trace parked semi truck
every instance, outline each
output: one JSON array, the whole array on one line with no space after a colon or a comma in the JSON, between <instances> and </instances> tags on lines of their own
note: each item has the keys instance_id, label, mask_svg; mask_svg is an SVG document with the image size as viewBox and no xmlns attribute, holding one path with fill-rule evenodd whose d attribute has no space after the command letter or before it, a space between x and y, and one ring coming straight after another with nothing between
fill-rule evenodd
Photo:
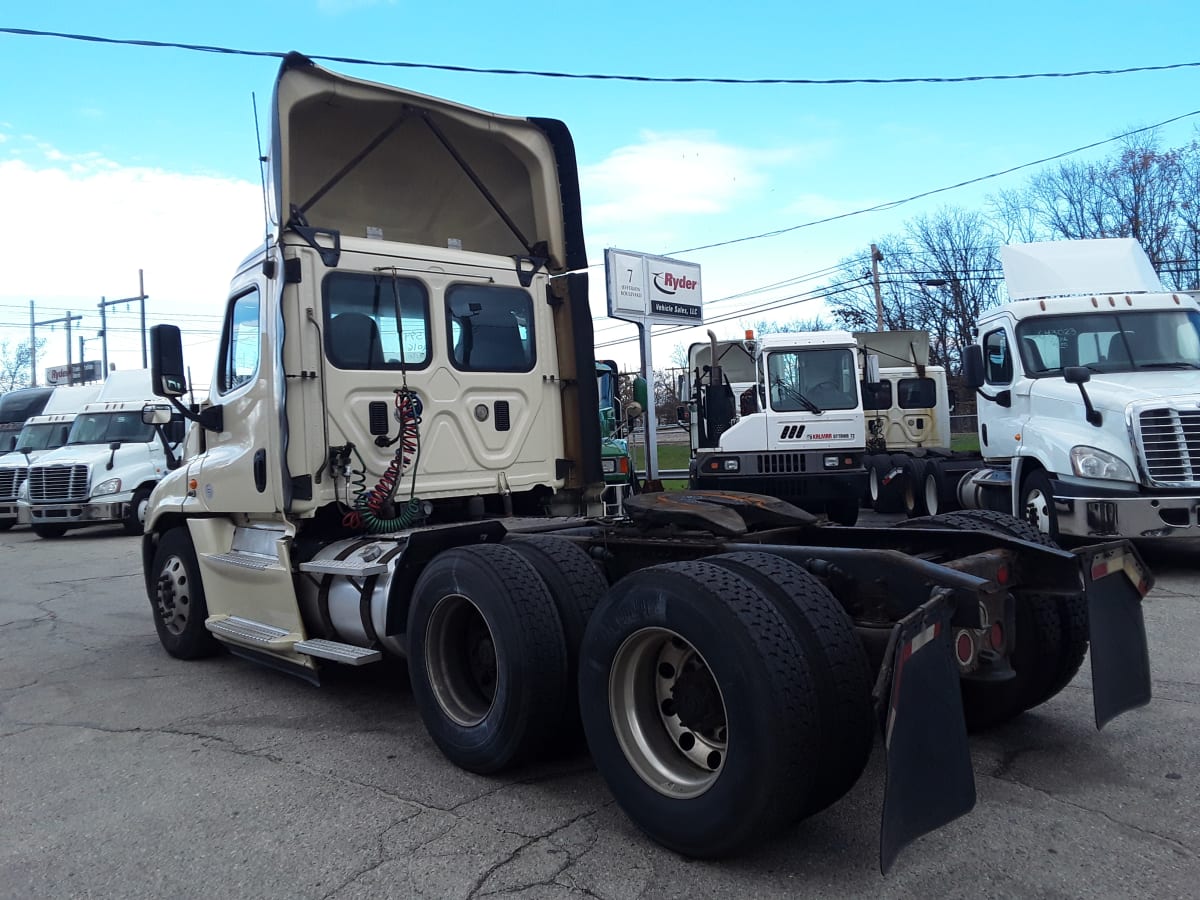
<instances>
[{"instance_id":1,"label":"parked semi truck","mask_svg":"<svg viewBox=\"0 0 1200 900\"><path fill-rule=\"evenodd\" d=\"M84 405L95 399L101 388L101 383L55 387L40 413L26 420L18 435L12 452L0 456L0 531L9 529L18 524L29 524L29 503L21 494L31 465L49 452L66 444L73 421Z\"/></svg>"},{"instance_id":2,"label":"parked semi truck","mask_svg":"<svg viewBox=\"0 0 1200 900\"><path fill-rule=\"evenodd\" d=\"M614 360L597 360L595 365L600 419L601 451L601 466L605 484L603 501L607 514L622 515L624 501L639 489L636 468L630 449L628 434L631 419L637 418L646 405L635 400L628 405L621 404L618 381L620 372ZM641 397L645 400L645 381L639 377Z\"/></svg>"},{"instance_id":3,"label":"parked semi truck","mask_svg":"<svg viewBox=\"0 0 1200 900\"><path fill-rule=\"evenodd\" d=\"M978 341L964 352L964 371L977 396L979 453L940 454L892 446L891 474L898 476L911 513L919 515L948 508L988 509L1014 513L1048 536L1084 539L1192 537L1200 535L1200 304L1190 294L1164 291L1142 247L1129 238L1010 245L1000 250L1010 302L986 312L978 321Z\"/></svg>"},{"instance_id":4,"label":"parked semi truck","mask_svg":"<svg viewBox=\"0 0 1200 900\"><path fill-rule=\"evenodd\" d=\"M32 387L17 389L0 394L0 452L7 452L15 447L17 438L26 420L41 413L54 391L54 387Z\"/></svg>"},{"instance_id":5,"label":"parked semi truck","mask_svg":"<svg viewBox=\"0 0 1200 900\"><path fill-rule=\"evenodd\" d=\"M148 399L153 399L149 370L111 371L92 403L85 404L71 424L65 445L47 453L30 466L27 483L30 523L39 538L59 538L72 528L109 523L120 524L128 534L141 534L149 494L161 476L180 461L177 454L183 437L183 417L177 414L161 426L144 424L141 412Z\"/></svg>"},{"instance_id":6,"label":"parked semi truck","mask_svg":"<svg viewBox=\"0 0 1200 900\"><path fill-rule=\"evenodd\" d=\"M904 844L970 810L975 794L965 728L1004 721L1056 694L1076 674L1090 640L1097 725L1150 698L1141 598L1153 582L1132 545L1118 541L1065 553L1010 517L976 511L888 530L826 527L795 506L759 495L722 491L645 492L626 501L627 520L603 519L600 421L576 165L570 133L560 121L502 116L329 72L294 54L284 60L276 83L268 197L272 236L239 266L231 283L208 409L195 414L181 404L186 372L179 329L157 324L150 335L157 403L143 408L144 421L166 425L174 410L198 422L197 450L151 494L142 549L147 593L160 642L175 657L193 660L221 649L318 683L325 667L406 658L415 705L432 740L453 763L487 774L578 746L580 732L619 805L650 837L688 856L715 857L736 852L835 802L860 777L880 725L888 767L880 860L887 867Z\"/></svg>"},{"instance_id":7,"label":"parked semi truck","mask_svg":"<svg viewBox=\"0 0 1200 900\"><path fill-rule=\"evenodd\" d=\"M780 498L808 510L823 513L840 525L854 525L868 477L863 462L866 438L854 336L842 331L769 334L756 339L721 341L710 331L710 341L689 347L689 370L692 375L689 415L692 457L688 473L691 488L756 492Z\"/></svg>"}]
</instances>

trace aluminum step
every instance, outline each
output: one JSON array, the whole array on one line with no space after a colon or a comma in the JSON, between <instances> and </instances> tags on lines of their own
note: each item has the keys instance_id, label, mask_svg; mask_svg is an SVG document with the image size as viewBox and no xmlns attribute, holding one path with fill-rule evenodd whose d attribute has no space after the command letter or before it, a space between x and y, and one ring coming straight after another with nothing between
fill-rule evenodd
<instances>
[{"instance_id":1,"label":"aluminum step","mask_svg":"<svg viewBox=\"0 0 1200 900\"><path fill-rule=\"evenodd\" d=\"M374 561L369 562L352 559L345 560L320 560L301 563L299 567L301 572L306 572L354 577L365 577L384 574L388 571L388 564Z\"/></svg>"},{"instance_id":2,"label":"aluminum step","mask_svg":"<svg viewBox=\"0 0 1200 900\"><path fill-rule=\"evenodd\" d=\"M203 557L208 561L219 564L224 564L254 570L266 570L278 566L278 558L249 553L234 550L218 554L207 554Z\"/></svg>"},{"instance_id":3,"label":"aluminum step","mask_svg":"<svg viewBox=\"0 0 1200 900\"><path fill-rule=\"evenodd\" d=\"M205 624L206 628L217 636L239 643L273 649L288 649L290 644L295 643L295 636L286 630L237 616L214 617L209 618Z\"/></svg>"},{"instance_id":4,"label":"aluminum step","mask_svg":"<svg viewBox=\"0 0 1200 900\"><path fill-rule=\"evenodd\" d=\"M308 639L295 644L293 648L296 652L353 666L359 666L380 661L382 657L381 651L323 639Z\"/></svg>"}]
</instances>

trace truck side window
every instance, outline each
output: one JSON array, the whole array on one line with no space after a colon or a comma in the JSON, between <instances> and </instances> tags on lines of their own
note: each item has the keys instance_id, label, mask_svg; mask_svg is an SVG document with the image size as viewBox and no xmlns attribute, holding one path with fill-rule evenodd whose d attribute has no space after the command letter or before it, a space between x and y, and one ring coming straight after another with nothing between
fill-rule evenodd
<instances>
[{"instance_id":1,"label":"truck side window","mask_svg":"<svg viewBox=\"0 0 1200 900\"><path fill-rule=\"evenodd\" d=\"M985 336L983 345L985 361L985 377L988 384L1010 384L1013 377L1013 364L1007 336L1003 329L996 329Z\"/></svg>"},{"instance_id":2,"label":"truck side window","mask_svg":"<svg viewBox=\"0 0 1200 900\"><path fill-rule=\"evenodd\" d=\"M932 378L904 378L899 381L898 388L899 406L903 409L924 409L936 406L936 384Z\"/></svg>"},{"instance_id":3,"label":"truck side window","mask_svg":"<svg viewBox=\"0 0 1200 900\"><path fill-rule=\"evenodd\" d=\"M890 380L882 379L874 388L865 381L860 382L862 392L864 409L871 410L881 410L890 409L892 405L892 384Z\"/></svg>"},{"instance_id":4,"label":"truck side window","mask_svg":"<svg viewBox=\"0 0 1200 900\"><path fill-rule=\"evenodd\" d=\"M423 369L428 363L430 354L428 297L425 286L417 279L349 273L330 273L323 282L325 327L324 336L326 355L335 367L346 370Z\"/></svg>"},{"instance_id":5,"label":"truck side window","mask_svg":"<svg viewBox=\"0 0 1200 900\"><path fill-rule=\"evenodd\" d=\"M219 385L222 393L227 393L251 381L257 373L260 351L259 296L256 288L251 290L231 300L226 316L219 368Z\"/></svg>"},{"instance_id":6,"label":"truck side window","mask_svg":"<svg viewBox=\"0 0 1200 900\"><path fill-rule=\"evenodd\" d=\"M523 288L467 284L450 286L446 293L447 330L450 344L450 358L457 369L467 371L526 372L532 370L535 360L532 298Z\"/></svg>"}]
</instances>

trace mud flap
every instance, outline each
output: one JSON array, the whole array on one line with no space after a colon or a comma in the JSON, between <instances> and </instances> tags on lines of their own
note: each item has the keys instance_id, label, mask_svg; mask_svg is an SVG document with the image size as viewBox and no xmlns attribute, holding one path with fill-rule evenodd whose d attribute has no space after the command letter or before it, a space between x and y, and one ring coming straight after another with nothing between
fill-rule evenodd
<instances>
[{"instance_id":1,"label":"mud flap","mask_svg":"<svg viewBox=\"0 0 1200 900\"><path fill-rule=\"evenodd\" d=\"M880 837L880 869L885 875L902 849L917 838L969 812L975 805L976 791L961 700L959 676L952 654L950 623L953 611L948 594L939 594L895 625L876 689L877 699L888 698L883 724L886 755L886 781Z\"/></svg>"},{"instance_id":2,"label":"mud flap","mask_svg":"<svg viewBox=\"0 0 1200 900\"><path fill-rule=\"evenodd\" d=\"M1147 642L1141 602L1154 583L1152 577L1132 545L1123 542L1090 548L1084 563L1084 576L1088 605L1090 648L1095 721L1097 730L1125 711L1147 704L1152 696Z\"/></svg>"}]
</instances>

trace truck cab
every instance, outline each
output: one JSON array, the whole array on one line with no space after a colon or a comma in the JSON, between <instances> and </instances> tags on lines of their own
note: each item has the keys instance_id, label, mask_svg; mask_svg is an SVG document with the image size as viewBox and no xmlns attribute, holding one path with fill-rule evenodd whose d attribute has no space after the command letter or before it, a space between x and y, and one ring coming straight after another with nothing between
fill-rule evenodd
<instances>
[{"instance_id":1,"label":"truck cab","mask_svg":"<svg viewBox=\"0 0 1200 900\"><path fill-rule=\"evenodd\" d=\"M102 386L98 383L89 385L62 386L56 387L40 414L26 420L17 438L13 451L0 456L0 530L6 530L14 524L29 524L29 507L25 482L31 465L49 452L65 445L75 418L84 405L95 399Z\"/></svg>"},{"instance_id":2,"label":"truck cab","mask_svg":"<svg viewBox=\"0 0 1200 900\"><path fill-rule=\"evenodd\" d=\"M781 498L814 512L824 512L838 524L854 525L867 474L862 464L866 438L855 337L846 331L768 334L757 340L716 341L691 346L688 360L696 381L693 386L691 487L702 489L722 489L760 493Z\"/></svg>"},{"instance_id":3,"label":"truck cab","mask_svg":"<svg viewBox=\"0 0 1200 900\"><path fill-rule=\"evenodd\" d=\"M29 520L38 536L48 538L61 537L68 529L106 523L120 523L128 534L140 534L150 493L159 480L178 460L177 453L183 437L183 418L177 415L160 428L143 422L142 411L148 400L153 399L148 370L111 372L93 402L85 404L71 422L65 444L44 454L30 466L26 484Z\"/></svg>"},{"instance_id":4,"label":"truck cab","mask_svg":"<svg viewBox=\"0 0 1200 900\"><path fill-rule=\"evenodd\" d=\"M1087 537L1184 537L1200 535L1200 309L1188 294L1164 292L1139 245L1128 239L1021 245L1002 249L1013 301L980 317L978 344L970 350L969 376L979 391L978 411L980 448L988 468L973 477L974 486L1002 494L1015 511L1047 533ZM1040 281L1025 271L1040 265Z\"/></svg>"},{"instance_id":5,"label":"truck cab","mask_svg":"<svg viewBox=\"0 0 1200 900\"><path fill-rule=\"evenodd\" d=\"M8 391L0 396L0 452L6 453L15 448L18 436L24 424L29 418L41 414L56 389L52 387L32 387Z\"/></svg>"}]
</instances>

